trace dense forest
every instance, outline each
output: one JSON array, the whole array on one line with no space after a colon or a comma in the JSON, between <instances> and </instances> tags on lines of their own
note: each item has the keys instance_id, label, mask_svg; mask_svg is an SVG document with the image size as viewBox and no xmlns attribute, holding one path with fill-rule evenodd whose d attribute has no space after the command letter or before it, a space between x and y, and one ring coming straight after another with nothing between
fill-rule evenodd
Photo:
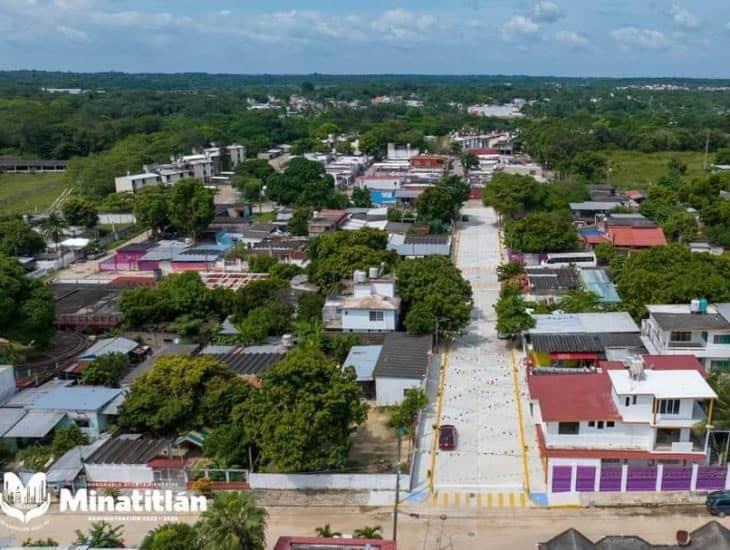
<instances>
[{"instance_id":1,"label":"dense forest","mask_svg":"<svg viewBox=\"0 0 730 550\"><path fill-rule=\"evenodd\" d=\"M361 137L361 148L372 154L382 154L388 141L410 143L425 149L437 149L439 141L431 139L464 127L476 130L517 129L521 146L541 162L566 172L578 153L611 149L647 152L716 150L730 146L730 82L697 80L633 80L542 78L513 76L323 75L251 75L79 73L13 71L0 73L0 155L71 160L67 178L82 194L100 198L112 191L113 176L141 169L142 163L166 160L170 155L212 142L243 143L251 155L279 143L290 143L296 152L322 148L321 138L333 133ZM510 121L468 116L466 106L477 103L510 101L516 98L526 99L525 118ZM423 107L409 107L401 101L373 106L370 99L379 96L423 100ZM270 96L280 100L280 109L250 110L248 101L266 101ZM290 97L305 98L304 108L286 109ZM49 88L79 88L80 94L50 93Z\"/></svg>"}]
</instances>

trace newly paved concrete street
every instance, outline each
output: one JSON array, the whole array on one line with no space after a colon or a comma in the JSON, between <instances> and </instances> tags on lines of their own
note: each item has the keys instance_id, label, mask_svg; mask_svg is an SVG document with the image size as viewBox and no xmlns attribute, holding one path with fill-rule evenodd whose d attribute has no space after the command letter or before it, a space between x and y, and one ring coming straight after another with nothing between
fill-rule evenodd
<instances>
[{"instance_id":1,"label":"newly paved concrete street","mask_svg":"<svg viewBox=\"0 0 730 550\"><path fill-rule=\"evenodd\" d=\"M497 217L493 209L469 205L462 211L470 220L461 224L456 243L455 262L472 286L474 295L474 309L473 320L466 335L452 343L445 366L440 424L454 424L458 433L458 444L455 451L437 451L435 464L434 487L436 491L462 490L477 493L483 491L520 491L526 487L510 346L508 342L497 339L496 318L493 308L500 292L495 269L501 262Z\"/></svg>"}]
</instances>

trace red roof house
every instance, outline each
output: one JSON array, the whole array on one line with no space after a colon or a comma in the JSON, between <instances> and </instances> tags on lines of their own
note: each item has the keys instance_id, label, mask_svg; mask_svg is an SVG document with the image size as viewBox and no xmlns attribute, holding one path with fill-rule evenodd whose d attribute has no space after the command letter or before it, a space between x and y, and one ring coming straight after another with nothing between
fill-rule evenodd
<instances>
[{"instance_id":1,"label":"red roof house","mask_svg":"<svg viewBox=\"0 0 730 550\"><path fill-rule=\"evenodd\" d=\"M667 241L661 227L642 227L620 226L610 226L608 229L608 240L616 247L623 248L636 249L663 246L667 245Z\"/></svg>"}]
</instances>

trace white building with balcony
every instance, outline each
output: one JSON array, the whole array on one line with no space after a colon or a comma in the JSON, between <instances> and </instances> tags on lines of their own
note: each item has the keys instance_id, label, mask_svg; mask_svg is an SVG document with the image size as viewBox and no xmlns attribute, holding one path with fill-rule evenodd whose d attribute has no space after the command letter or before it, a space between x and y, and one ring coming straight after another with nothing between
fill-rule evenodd
<instances>
[{"instance_id":1,"label":"white building with balcony","mask_svg":"<svg viewBox=\"0 0 730 550\"><path fill-rule=\"evenodd\" d=\"M653 354L670 355L693 354L708 371L713 368L730 369L730 303L709 304L699 299L690 304L678 304L646 305L650 316L642 321L641 333L642 341L649 352Z\"/></svg>"},{"instance_id":2,"label":"white building with balcony","mask_svg":"<svg viewBox=\"0 0 730 550\"><path fill-rule=\"evenodd\" d=\"M614 361L604 361L592 372L569 374L541 374L540 368L534 368L528 374L530 416L536 427L540 451L547 475L548 489L553 492L600 491L625 491L628 483L629 490L663 490L664 467L683 468L681 472L667 470L666 474L691 476L694 469L708 461L707 436L694 436L692 429L696 424L710 426L714 400L717 396L705 380L705 370L694 356L645 356L632 358L628 365ZM686 490L690 489L692 479L686 478Z\"/></svg>"}]
</instances>

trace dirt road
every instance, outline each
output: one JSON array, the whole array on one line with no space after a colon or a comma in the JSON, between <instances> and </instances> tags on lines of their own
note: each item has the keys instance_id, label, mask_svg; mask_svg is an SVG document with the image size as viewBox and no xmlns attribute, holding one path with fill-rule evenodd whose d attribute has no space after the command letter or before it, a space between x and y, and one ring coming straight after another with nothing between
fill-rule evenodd
<instances>
[{"instance_id":1,"label":"dirt road","mask_svg":"<svg viewBox=\"0 0 730 550\"><path fill-rule=\"evenodd\" d=\"M418 509L405 509L399 518L398 550L438 550L472 548L481 548L513 550L534 549L536 545L571 527L576 527L593 541L610 534L632 534L641 536L653 543L671 543L677 529L695 529L711 519L700 507L653 509L626 508L620 509L522 509L473 514L434 511L414 516ZM267 540L270 548L283 535L312 535L315 527L329 523L334 530L347 534L364 525L381 525L385 536L391 537L392 516L390 508L311 507L269 507L269 526ZM30 525L36 529L29 533L23 533L7 528L14 521L4 517L0 522L0 539L11 537L20 542L29 536L36 538L49 536L62 543L68 543L75 539L74 530L89 528L88 515L62 515L55 513L35 521ZM131 546L140 542L144 535L155 523L126 520L124 537L127 544ZM730 519L722 519L723 524L730 527ZM193 522L196 518L188 517L186 521Z\"/></svg>"}]
</instances>

